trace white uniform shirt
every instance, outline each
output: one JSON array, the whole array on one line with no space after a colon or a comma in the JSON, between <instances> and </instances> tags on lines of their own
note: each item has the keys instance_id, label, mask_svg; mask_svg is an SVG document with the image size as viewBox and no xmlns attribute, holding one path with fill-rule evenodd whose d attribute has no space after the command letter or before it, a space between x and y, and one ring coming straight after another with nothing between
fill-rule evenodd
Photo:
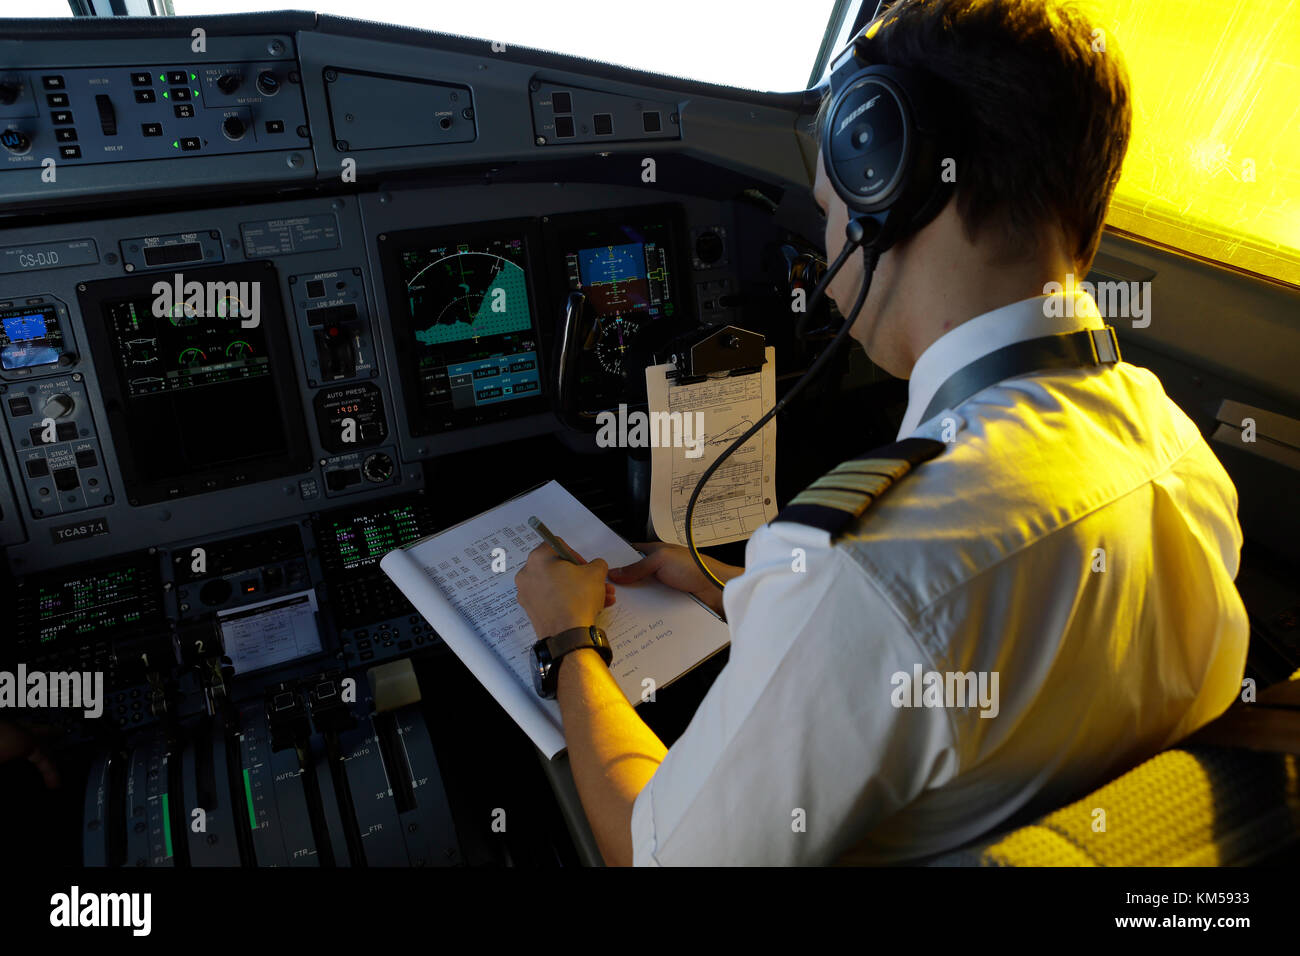
<instances>
[{"instance_id":1,"label":"white uniform shirt","mask_svg":"<svg viewBox=\"0 0 1300 956\"><path fill-rule=\"evenodd\" d=\"M908 473L839 538L807 525L778 521L757 531L746 546L746 571L723 592L732 635L731 657L687 728L635 802L632 831L636 864L805 864L901 861L950 850L996 828L1016 812L1054 809L1185 736L1223 711L1241 689L1248 633L1246 613L1234 585L1241 543L1235 488L1191 421L1168 399L1155 375L1134 365L1040 373L1004 381L921 423L930 400L951 374L978 357L1015 341L1102 324L1091 299L1081 295L1070 318L1038 296L979 316L943 335L920 356L910 381L908 409L900 434L951 440L943 454ZM931 707L901 679L929 672L984 674L987 706ZM845 432L844 459L864 453Z\"/></svg>"}]
</instances>

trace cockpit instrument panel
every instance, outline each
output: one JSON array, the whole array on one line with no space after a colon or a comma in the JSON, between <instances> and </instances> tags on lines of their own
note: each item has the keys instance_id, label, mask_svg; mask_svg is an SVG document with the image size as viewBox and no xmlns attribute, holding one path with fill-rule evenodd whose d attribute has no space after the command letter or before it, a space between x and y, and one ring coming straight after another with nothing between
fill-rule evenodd
<instances>
[{"instance_id":1,"label":"cockpit instrument panel","mask_svg":"<svg viewBox=\"0 0 1300 956\"><path fill-rule=\"evenodd\" d=\"M530 270L530 240L535 229L526 220L393 233L382 237L381 247L399 351L405 358L401 371L414 434L426 434L540 411L544 404L536 302Z\"/></svg>"}]
</instances>

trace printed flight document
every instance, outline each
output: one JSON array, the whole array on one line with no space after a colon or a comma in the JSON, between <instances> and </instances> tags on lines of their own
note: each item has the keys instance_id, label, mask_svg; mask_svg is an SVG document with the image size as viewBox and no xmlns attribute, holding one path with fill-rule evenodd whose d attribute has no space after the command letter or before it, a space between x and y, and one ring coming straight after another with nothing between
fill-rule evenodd
<instances>
[{"instance_id":1,"label":"printed flight document","mask_svg":"<svg viewBox=\"0 0 1300 956\"><path fill-rule=\"evenodd\" d=\"M703 447L658 442L651 449L650 515L655 532L662 541L686 545L685 516L687 505L701 475L726 448L775 405L774 348L768 346L762 370L752 374L717 377L682 385L673 384L667 374L675 368L670 363L646 368L649 414L667 414L670 425L677 420L670 416L700 416L701 424L693 433ZM759 527L775 519L778 510L774 484L776 423L773 419L731 456L712 476L700 496L693 517L694 541L699 548L747 539Z\"/></svg>"},{"instance_id":2,"label":"printed flight document","mask_svg":"<svg viewBox=\"0 0 1300 956\"><path fill-rule=\"evenodd\" d=\"M533 686L531 647L539 638L516 599L515 575L542 539L527 523L534 515L586 560L605 559L611 568L634 563L641 555L554 480L463 523L388 553L379 565L456 654L549 759L566 748L558 701L540 698ZM617 587L615 603L602 611L596 622L604 630L613 650L611 673L631 704L640 704L645 688L661 689L729 644L728 625L688 594L672 590L653 579Z\"/></svg>"}]
</instances>

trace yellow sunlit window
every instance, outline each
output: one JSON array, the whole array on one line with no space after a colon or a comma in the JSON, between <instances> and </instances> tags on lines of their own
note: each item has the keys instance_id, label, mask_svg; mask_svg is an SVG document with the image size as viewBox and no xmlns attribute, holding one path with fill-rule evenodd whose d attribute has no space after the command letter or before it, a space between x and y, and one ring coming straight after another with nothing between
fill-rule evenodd
<instances>
[{"instance_id":1,"label":"yellow sunlit window","mask_svg":"<svg viewBox=\"0 0 1300 956\"><path fill-rule=\"evenodd\" d=\"M1084 5L1122 53L1132 79L1134 104L1133 138L1107 222L1118 229L1248 271L1300 286L1300 0L1094 0Z\"/></svg>"}]
</instances>

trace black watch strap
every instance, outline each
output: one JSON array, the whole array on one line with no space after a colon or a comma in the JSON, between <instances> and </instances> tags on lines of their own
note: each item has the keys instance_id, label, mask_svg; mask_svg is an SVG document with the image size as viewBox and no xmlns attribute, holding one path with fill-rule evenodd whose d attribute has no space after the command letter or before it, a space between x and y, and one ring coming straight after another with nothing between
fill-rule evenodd
<instances>
[{"instance_id":1,"label":"black watch strap","mask_svg":"<svg viewBox=\"0 0 1300 956\"><path fill-rule=\"evenodd\" d=\"M608 666L612 660L612 650L604 633L600 628L594 626L571 628L549 638L547 642L549 651L554 664L558 664L562 657L575 650L585 647L593 647L599 652Z\"/></svg>"}]
</instances>

